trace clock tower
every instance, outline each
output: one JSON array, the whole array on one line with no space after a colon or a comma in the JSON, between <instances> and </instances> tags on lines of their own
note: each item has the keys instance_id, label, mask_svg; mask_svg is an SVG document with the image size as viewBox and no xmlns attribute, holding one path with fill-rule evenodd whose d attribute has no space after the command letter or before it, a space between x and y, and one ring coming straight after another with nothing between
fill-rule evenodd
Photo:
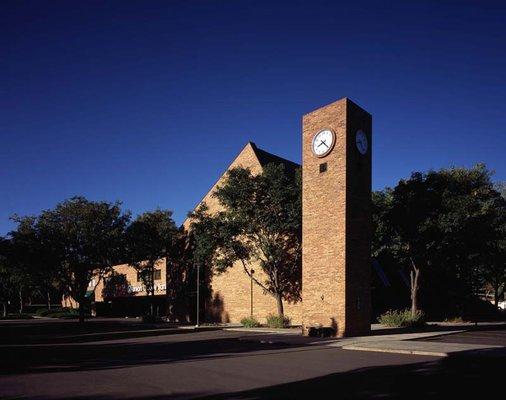
<instances>
[{"instance_id":1,"label":"clock tower","mask_svg":"<svg viewBox=\"0 0 506 400\"><path fill-rule=\"evenodd\" d=\"M346 97L307 114L303 118L303 196L302 271L303 331L306 335L318 332L322 328L335 336L353 336L366 334L370 331L371 305L370 293L371 247L371 146L372 116Z\"/></svg>"}]
</instances>

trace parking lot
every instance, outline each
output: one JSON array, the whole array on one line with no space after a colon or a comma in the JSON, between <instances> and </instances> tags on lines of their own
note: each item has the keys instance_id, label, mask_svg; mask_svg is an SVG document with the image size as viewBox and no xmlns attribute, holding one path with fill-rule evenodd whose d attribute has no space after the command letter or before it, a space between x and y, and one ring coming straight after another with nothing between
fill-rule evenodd
<instances>
[{"instance_id":1,"label":"parking lot","mask_svg":"<svg viewBox=\"0 0 506 400\"><path fill-rule=\"evenodd\" d=\"M2 362L0 369L0 396L6 398L151 399L214 398L218 399L311 398L319 397L360 398L382 397L391 398L437 398L448 396L476 394L485 395L501 388L503 384L496 378L503 374L505 358L500 354L466 354L445 358L413 355L352 351L329 346L327 341L316 341L265 340L265 334L216 330L205 330L200 332L180 331L149 327L134 321L92 321L80 327L76 322L31 320L24 322L0 322L0 331ZM437 338L430 340L459 340L487 340L492 344L504 343L506 331L502 328L497 330L463 333Z\"/></svg>"}]
</instances>

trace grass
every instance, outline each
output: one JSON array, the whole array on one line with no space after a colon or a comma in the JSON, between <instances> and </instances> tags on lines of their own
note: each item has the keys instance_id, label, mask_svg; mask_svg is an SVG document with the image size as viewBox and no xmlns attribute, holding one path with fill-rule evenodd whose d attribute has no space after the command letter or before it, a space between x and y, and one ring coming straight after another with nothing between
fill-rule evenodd
<instances>
[{"instance_id":1,"label":"grass","mask_svg":"<svg viewBox=\"0 0 506 400\"><path fill-rule=\"evenodd\" d=\"M290 318L286 316L281 317L281 316L270 314L267 317L267 326L271 328L286 328L290 326L291 322Z\"/></svg>"},{"instance_id":2,"label":"grass","mask_svg":"<svg viewBox=\"0 0 506 400\"><path fill-rule=\"evenodd\" d=\"M260 327L261 325L255 317L251 316L250 317L246 317L242 319L241 319L240 323L245 327L250 328Z\"/></svg>"},{"instance_id":3,"label":"grass","mask_svg":"<svg viewBox=\"0 0 506 400\"><path fill-rule=\"evenodd\" d=\"M381 315L378 319L379 323L391 327L409 327L411 328L424 326L426 321L425 315L422 310L418 310L413 316L410 309L406 309L404 310L390 310Z\"/></svg>"},{"instance_id":4,"label":"grass","mask_svg":"<svg viewBox=\"0 0 506 400\"><path fill-rule=\"evenodd\" d=\"M79 311L75 309L65 308L57 308L53 309L41 309L37 310L35 314L38 316L45 317L54 318L67 319L71 319L78 318L79 316Z\"/></svg>"},{"instance_id":5,"label":"grass","mask_svg":"<svg viewBox=\"0 0 506 400\"><path fill-rule=\"evenodd\" d=\"M28 314L24 314L14 313L12 314L7 314L7 316L0 316L0 320L21 319L30 319L34 318L30 315Z\"/></svg>"}]
</instances>

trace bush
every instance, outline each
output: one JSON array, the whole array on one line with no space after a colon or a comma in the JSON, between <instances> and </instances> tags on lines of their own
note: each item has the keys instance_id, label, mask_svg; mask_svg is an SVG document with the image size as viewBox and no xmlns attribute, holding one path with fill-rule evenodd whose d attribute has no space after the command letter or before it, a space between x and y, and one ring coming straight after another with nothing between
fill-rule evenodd
<instances>
[{"instance_id":1,"label":"bush","mask_svg":"<svg viewBox=\"0 0 506 400\"><path fill-rule=\"evenodd\" d=\"M252 317L246 317L242 319L241 319L240 323L245 327L251 328L260 327L261 325L256 318L251 316Z\"/></svg>"},{"instance_id":2,"label":"bush","mask_svg":"<svg viewBox=\"0 0 506 400\"><path fill-rule=\"evenodd\" d=\"M277 315L269 314L267 317L267 326L273 328L284 328L289 327L291 322L290 318L285 316L281 317Z\"/></svg>"},{"instance_id":3,"label":"bush","mask_svg":"<svg viewBox=\"0 0 506 400\"><path fill-rule=\"evenodd\" d=\"M422 310L417 311L413 317L410 309L406 309L404 310L390 310L381 315L378 320L381 324L392 327L419 327L425 325L425 315Z\"/></svg>"},{"instance_id":4,"label":"bush","mask_svg":"<svg viewBox=\"0 0 506 400\"><path fill-rule=\"evenodd\" d=\"M4 320L17 319L30 319L34 318L30 315L28 314L24 314L14 313L12 314L7 314L7 316L5 317L3 317L3 313L0 317L0 319Z\"/></svg>"},{"instance_id":5,"label":"bush","mask_svg":"<svg viewBox=\"0 0 506 400\"><path fill-rule=\"evenodd\" d=\"M35 315L43 317L47 316L47 314L53 312L57 311L61 311L61 308L55 308L50 310L46 308L40 308L36 310Z\"/></svg>"},{"instance_id":6,"label":"bush","mask_svg":"<svg viewBox=\"0 0 506 400\"><path fill-rule=\"evenodd\" d=\"M39 310L35 313L39 316L47 317L50 318L71 319L78 318L79 316L79 312L77 309L63 308L58 308L56 309L47 310L49 309Z\"/></svg>"}]
</instances>

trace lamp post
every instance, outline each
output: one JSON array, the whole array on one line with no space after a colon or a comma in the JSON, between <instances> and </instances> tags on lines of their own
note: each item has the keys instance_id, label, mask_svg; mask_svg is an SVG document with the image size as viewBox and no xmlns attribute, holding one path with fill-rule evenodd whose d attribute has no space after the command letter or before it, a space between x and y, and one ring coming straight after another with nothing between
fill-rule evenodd
<instances>
[{"instance_id":1,"label":"lamp post","mask_svg":"<svg viewBox=\"0 0 506 400\"><path fill-rule=\"evenodd\" d=\"M250 315L252 319L253 317L253 274L255 273L254 269L251 269L250 272Z\"/></svg>"},{"instance_id":2,"label":"lamp post","mask_svg":"<svg viewBox=\"0 0 506 400\"><path fill-rule=\"evenodd\" d=\"M198 264L196 265L197 271L197 287L196 294L197 292L196 311L196 327L199 327L199 307L200 309L199 300L200 297L199 294L200 278L199 273L200 269Z\"/></svg>"}]
</instances>

